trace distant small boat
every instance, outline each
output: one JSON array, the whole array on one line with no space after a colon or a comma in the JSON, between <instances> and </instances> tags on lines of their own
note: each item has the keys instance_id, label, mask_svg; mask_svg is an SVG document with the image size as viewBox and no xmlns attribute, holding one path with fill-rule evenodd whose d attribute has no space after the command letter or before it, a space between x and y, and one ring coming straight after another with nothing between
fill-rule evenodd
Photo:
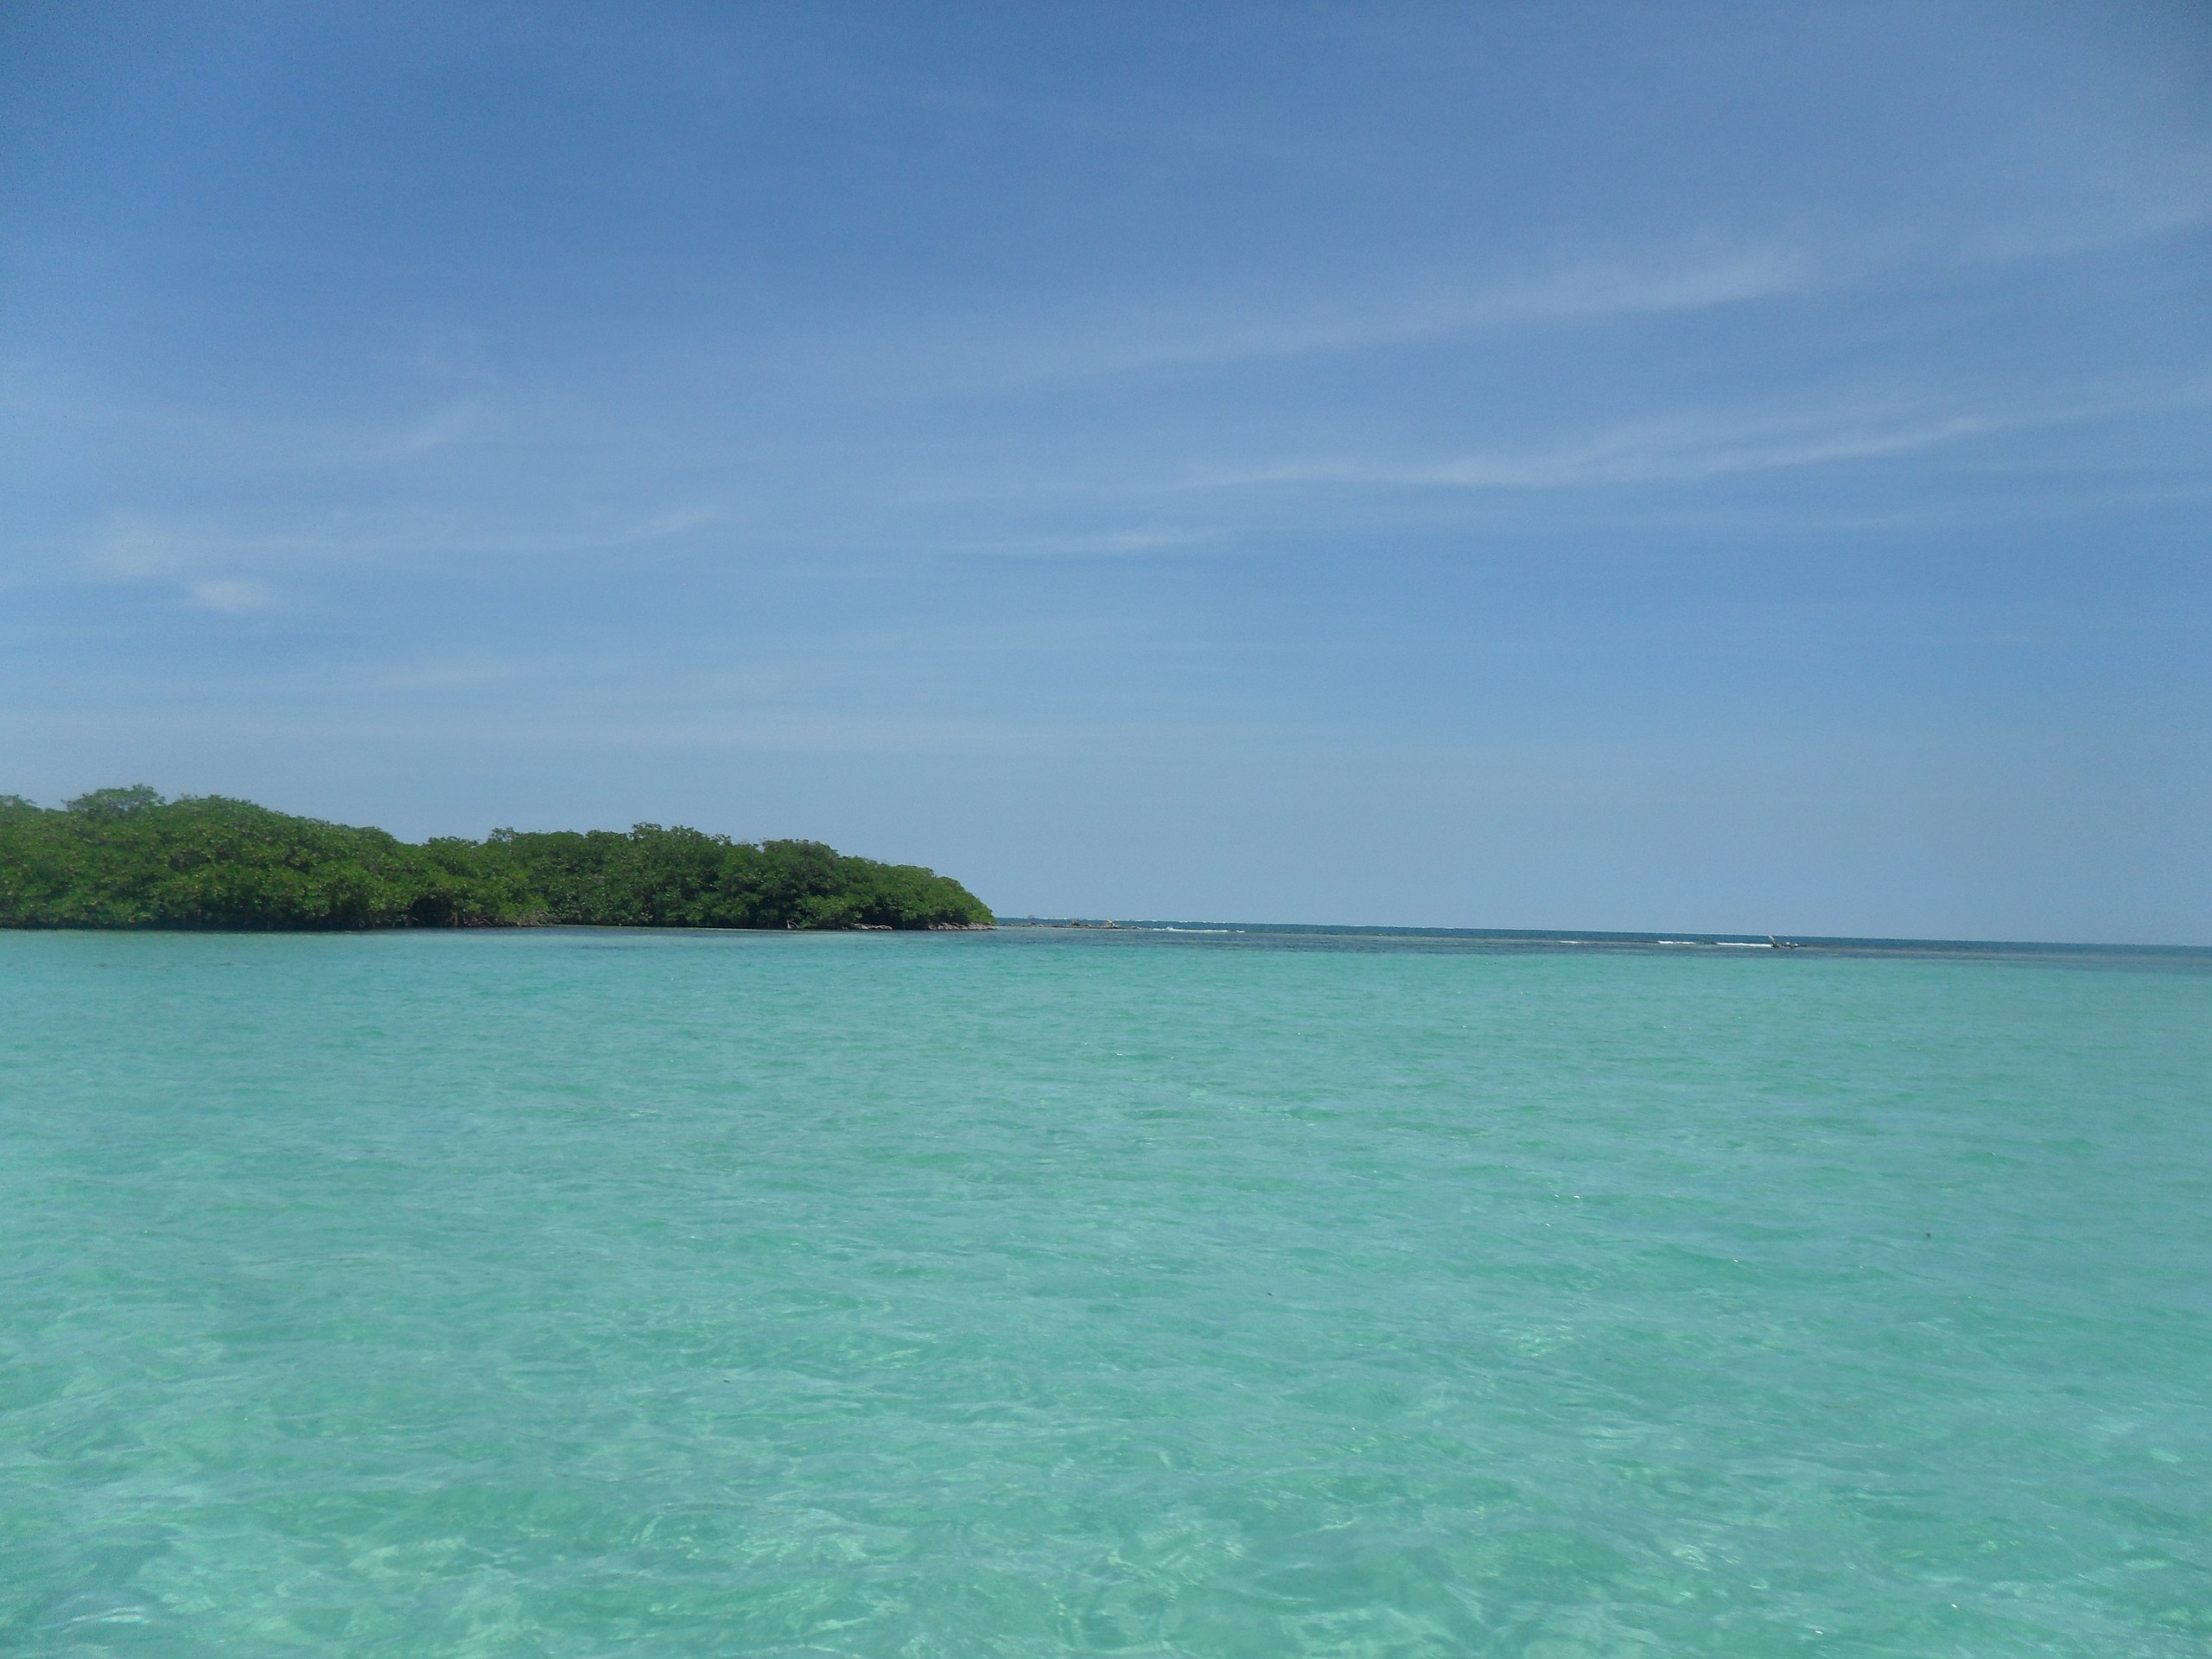
<instances>
[{"instance_id":1,"label":"distant small boat","mask_svg":"<svg viewBox=\"0 0 2212 1659\"><path fill-rule=\"evenodd\" d=\"M1770 947L1779 950L1794 950L1801 947L1795 942L1783 941L1770 935L1767 937Z\"/></svg>"}]
</instances>

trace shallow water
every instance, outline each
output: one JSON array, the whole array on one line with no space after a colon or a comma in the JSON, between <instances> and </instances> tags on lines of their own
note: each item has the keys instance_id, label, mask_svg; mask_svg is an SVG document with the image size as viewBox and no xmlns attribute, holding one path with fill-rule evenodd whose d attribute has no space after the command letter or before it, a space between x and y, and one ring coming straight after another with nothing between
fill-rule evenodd
<instances>
[{"instance_id":1,"label":"shallow water","mask_svg":"<svg viewBox=\"0 0 2212 1659\"><path fill-rule=\"evenodd\" d=\"M1021 931L975 936L413 935L363 938L0 935L0 1651L93 1655L2201 1655L2212 1638L2212 974L2201 958L1548 949L1470 941Z\"/></svg>"}]
</instances>

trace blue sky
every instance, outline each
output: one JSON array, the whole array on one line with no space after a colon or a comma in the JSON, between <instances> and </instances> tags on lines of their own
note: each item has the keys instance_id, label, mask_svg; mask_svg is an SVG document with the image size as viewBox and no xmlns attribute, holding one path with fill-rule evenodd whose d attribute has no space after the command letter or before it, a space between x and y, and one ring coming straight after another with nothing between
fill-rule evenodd
<instances>
[{"instance_id":1,"label":"blue sky","mask_svg":"<svg viewBox=\"0 0 2212 1659\"><path fill-rule=\"evenodd\" d=\"M57 6L9 9L0 65L0 785L46 801L115 781L230 794L410 835L653 821L826 841L955 872L1002 912L2212 942L2212 14L2190 4L1915 3L1888 6Z\"/></svg>"}]
</instances>

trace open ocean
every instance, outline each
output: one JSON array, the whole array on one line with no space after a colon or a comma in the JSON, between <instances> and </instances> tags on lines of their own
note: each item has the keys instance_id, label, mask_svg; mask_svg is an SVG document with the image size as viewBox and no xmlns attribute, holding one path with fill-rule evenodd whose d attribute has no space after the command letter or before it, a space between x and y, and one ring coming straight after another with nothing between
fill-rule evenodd
<instances>
[{"instance_id":1,"label":"open ocean","mask_svg":"<svg viewBox=\"0 0 2212 1659\"><path fill-rule=\"evenodd\" d=\"M0 1653L38 1656L2190 1656L2212 1649L2212 954L1580 944L1461 936L1007 929L994 934L779 936L534 931L349 937L0 934Z\"/></svg>"}]
</instances>

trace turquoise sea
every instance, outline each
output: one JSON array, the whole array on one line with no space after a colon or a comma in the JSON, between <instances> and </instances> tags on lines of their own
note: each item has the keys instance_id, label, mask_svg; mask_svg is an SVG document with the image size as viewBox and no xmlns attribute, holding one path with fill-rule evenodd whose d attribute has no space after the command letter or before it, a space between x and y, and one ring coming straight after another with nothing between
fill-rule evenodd
<instances>
[{"instance_id":1,"label":"turquoise sea","mask_svg":"<svg viewBox=\"0 0 2212 1659\"><path fill-rule=\"evenodd\" d=\"M1006 929L992 935L806 936L537 932L329 937L0 935L0 1651L13 1655L985 1656L2187 1656L2212 1649L2212 957L2203 954L1600 946L1464 938Z\"/></svg>"}]
</instances>

